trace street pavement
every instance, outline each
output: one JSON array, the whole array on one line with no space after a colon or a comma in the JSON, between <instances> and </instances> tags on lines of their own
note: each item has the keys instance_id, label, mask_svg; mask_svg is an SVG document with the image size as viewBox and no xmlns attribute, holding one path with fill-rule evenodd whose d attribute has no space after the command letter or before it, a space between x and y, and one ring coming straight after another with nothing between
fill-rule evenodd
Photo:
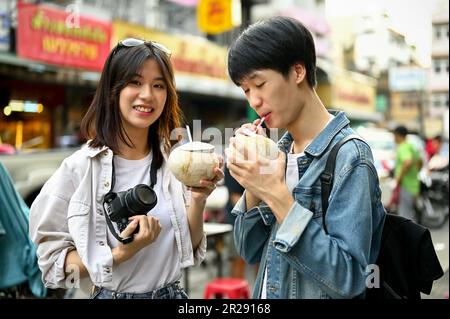
<instances>
[{"instance_id":1,"label":"street pavement","mask_svg":"<svg viewBox=\"0 0 450 319\"><path fill-rule=\"evenodd\" d=\"M449 285L449 276L448 272L449 268L449 220L447 219L445 223L441 228L437 229L432 229L430 230L436 252L444 272L444 276L438 280L434 282L432 290L429 295L422 294L422 298L427 299L442 299L446 297L446 295L448 299Z\"/></svg>"}]
</instances>

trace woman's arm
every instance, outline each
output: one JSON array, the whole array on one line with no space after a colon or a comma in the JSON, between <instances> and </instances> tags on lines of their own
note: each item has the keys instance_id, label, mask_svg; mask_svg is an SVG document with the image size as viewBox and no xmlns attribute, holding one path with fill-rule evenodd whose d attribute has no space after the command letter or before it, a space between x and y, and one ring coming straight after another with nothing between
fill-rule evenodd
<instances>
[{"instance_id":1,"label":"woman's arm","mask_svg":"<svg viewBox=\"0 0 450 319\"><path fill-rule=\"evenodd\" d=\"M132 235L138 224L140 227L138 233L134 235L134 240L130 243L125 245L121 244L111 250L113 259L113 264L117 265L131 258L141 249L154 241L159 235L161 228L158 220L152 216L134 216L132 220L121 234L121 237L125 238ZM80 279L88 276L89 274L78 253L76 250L71 250L66 255L64 268L66 276L72 274L76 270L79 274Z\"/></svg>"},{"instance_id":2,"label":"woman's arm","mask_svg":"<svg viewBox=\"0 0 450 319\"><path fill-rule=\"evenodd\" d=\"M206 202L206 198L195 199L194 194L191 201L191 205L188 207L187 214L189 229L191 235L191 239L193 250L194 251L197 249L203 237L203 213L205 206Z\"/></svg>"},{"instance_id":3,"label":"woman's arm","mask_svg":"<svg viewBox=\"0 0 450 319\"><path fill-rule=\"evenodd\" d=\"M64 268L66 276L67 276L74 273L74 271L78 272L79 276L80 279L84 278L88 276L88 272L86 267L85 266L82 262L80 257L77 251L75 249L70 251L69 251L66 256Z\"/></svg>"},{"instance_id":4,"label":"woman's arm","mask_svg":"<svg viewBox=\"0 0 450 319\"><path fill-rule=\"evenodd\" d=\"M63 164L45 184L40 193L34 201L30 209L29 230L30 237L37 247L38 264L43 276L43 281L46 287L53 288L66 288L65 261L68 254L75 249L75 243L68 229L67 219L67 215L70 198L74 191L72 184L66 182L71 180L71 170L64 161Z\"/></svg>"},{"instance_id":5,"label":"woman's arm","mask_svg":"<svg viewBox=\"0 0 450 319\"><path fill-rule=\"evenodd\" d=\"M203 214L208 196L211 194L216 187L216 183L224 178L224 174L221 168L223 164L223 160L224 159L220 158L220 167L216 167L214 170L215 177L210 180L200 180L201 187L191 187L191 199L190 204L187 211L187 215L191 237L192 245L194 251L197 249L202 240L203 236Z\"/></svg>"}]
</instances>

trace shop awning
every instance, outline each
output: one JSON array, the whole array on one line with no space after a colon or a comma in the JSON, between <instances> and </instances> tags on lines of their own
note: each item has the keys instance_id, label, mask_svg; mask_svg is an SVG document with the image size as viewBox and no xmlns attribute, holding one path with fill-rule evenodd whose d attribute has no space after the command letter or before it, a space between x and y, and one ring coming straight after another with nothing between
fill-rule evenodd
<instances>
[{"instance_id":1,"label":"shop awning","mask_svg":"<svg viewBox=\"0 0 450 319\"><path fill-rule=\"evenodd\" d=\"M335 108L331 107L330 109L340 110L344 111L344 112L349 119L352 120L364 121L375 122L375 123L384 121L385 119L384 114L376 112L370 113L366 112L362 112L354 110L343 110L339 108Z\"/></svg>"},{"instance_id":2,"label":"shop awning","mask_svg":"<svg viewBox=\"0 0 450 319\"><path fill-rule=\"evenodd\" d=\"M18 66L22 67L26 67L30 69L53 71L57 71L57 67L52 65L44 64L39 62L26 59L18 57L14 54L5 52L0 52L0 64L6 64Z\"/></svg>"},{"instance_id":3,"label":"shop awning","mask_svg":"<svg viewBox=\"0 0 450 319\"><path fill-rule=\"evenodd\" d=\"M101 77L99 72L86 71L78 69L68 68L34 61L18 57L10 53L0 53L0 64L10 65L24 68L34 73L42 73L46 72L55 73L54 82L59 83L76 84L81 85L86 84L95 85ZM245 96L241 89L237 87L230 81L205 77L179 74L175 76L176 80L177 90L181 92L217 96L228 98L245 100Z\"/></svg>"},{"instance_id":4,"label":"shop awning","mask_svg":"<svg viewBox=\"0 0 450 319\"><path fill-rule=\"evenodd\" d=\"M178 91L181 92L192 93L229 98L245 100L245 96L243 92L240 88L236 86L230 81L222 80L218 80L210 78L202 77L198 77L186 75L176 75L176 86Z\"/></svg>"}]
</instances>

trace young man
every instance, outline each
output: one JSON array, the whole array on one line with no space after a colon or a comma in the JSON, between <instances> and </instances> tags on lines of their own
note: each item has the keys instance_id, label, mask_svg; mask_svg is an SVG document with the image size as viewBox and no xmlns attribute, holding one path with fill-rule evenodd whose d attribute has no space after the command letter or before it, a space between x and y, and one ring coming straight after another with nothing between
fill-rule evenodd
<instances>
[{"instance_id":1,"label":"young man","mask_svg":"<svg viewBox=\"0 0 450 319\"><path fill-rule=\"evenodd\" d=\"M287 132L278 143L280 150L274 171L269 173L265 166L270 162L238 144L233 136L230 140L230 148L226 151L230 173L246 190L232 212L237 215L234 232L235 244L240 255L249 263L261 263L253 294L253 298L351 298L363 295L366 285L367 265L375 263L378 253L385 212L380 199L381 195L377 174L370 149L365 143L358 140L349 141L341 147L336 160L335 177L326 216L327 234L322 227L321 189L319 176L323 172L330 149L342 138L355 132L349 127L349 121L342 112L330 115L315 92L316 78L316 62L314 42L310 32L299 22L291 18L277 17L250 26L231 46L228 57L230 78L243 89L252 108L262 117L269 128L285 128ZM246 125L236 134L245 134L250 129L254 131L259 120ZM257 134L263 134L263 130L258 129Z\"/></svg>"},{"instance_id":2,"label":"young man","mask_svg":"<svg viewBox=\"0 0 450 319\"><path fill-rule=\"evenodd\" d=\"M396 157L395 174L396 183L399 188L398 211L399 215L412 220L416 221L414 206L415 200L420 190L420 182L418 176L419 171L422 165L421 157L416 148L406 140L408 132L407 128L403 126L399 126L394 129L394 136L397 147Z\"/></svg>"}]
</instances>

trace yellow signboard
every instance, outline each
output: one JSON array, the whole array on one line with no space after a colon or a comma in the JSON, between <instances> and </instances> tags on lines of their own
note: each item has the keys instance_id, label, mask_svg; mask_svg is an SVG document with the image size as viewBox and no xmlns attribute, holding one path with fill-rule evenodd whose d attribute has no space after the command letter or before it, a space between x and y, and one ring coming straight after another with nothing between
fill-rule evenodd
<instances>
[{"instance_id":1,"label":"yellow signboard","mask_svg":"<svg viewBox=\"0 0 450 319\"><path fill-rule=\"evenodd\" d=\"M338 107L345 111L356 111L370 114L376 112L376 105L375 101L376 97L376 82L371 79L364 78L360 75L353 74L349 72L345 72L337 75L333 78L332 90L333 94L332 93L333 106Z\"/></svg>"},{"instance_id":2,"label":"yellow signboard","mask_svg":"<svg viewBox=\"0 0 450 319\"><path fill-rule=\"evenodd\" d=\"M130 37L132 37L159 42L172 51L171 60L177 74L185 74L213 78L223 80L228 80L226 61L227 61L227 49L210 42L204 38L185 35L182 36L169 34L121 21L114 21L113 26L112 47L116 45L120 40Z\"/></svg>"},{"instance_id":3,"label":"yellow signboard","mask_svg":"<svg viewBox=\"0 0 450 319\"><path fill-rule=\"evenodd\" d=\"M203 32L210 34L218 34L233 29L233 0L200 0L197 9L197 20L199 29Z\"/></svg>"},{"instance_id":4,"label":"yellow signboard","mask_svg":"<svg viewBox=\"0 0 450 319\"><path fill-rule=\"evenodd\" d=\"M414 92L391 92L390 105L390 119L399 122L399 123L412 122L416 121L419 117L419 105L421 97L420 93Z\"/></svg>"}]
</instances>

